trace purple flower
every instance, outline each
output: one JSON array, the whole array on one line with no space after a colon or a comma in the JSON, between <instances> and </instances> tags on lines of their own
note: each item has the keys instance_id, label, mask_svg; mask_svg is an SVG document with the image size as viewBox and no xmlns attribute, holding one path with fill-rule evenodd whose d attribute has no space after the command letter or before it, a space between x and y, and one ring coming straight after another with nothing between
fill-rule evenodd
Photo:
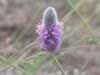
<instances>
[{"instance_id":1,"label":"purple flower","mask_svg":"<svg viewBox=\"0 0 100 75\"><path fill-rule=\"evenodd\" d=\"M61 42L63 31L63 25L60 21L59 23L58 20L56 12L54 8L50 7L49 7L44 11L42 24L38 26L37 32L39 33L41 47L42 49L49 52L54 53L58 52L61 46Z\"/></svg>"}]
</instances>

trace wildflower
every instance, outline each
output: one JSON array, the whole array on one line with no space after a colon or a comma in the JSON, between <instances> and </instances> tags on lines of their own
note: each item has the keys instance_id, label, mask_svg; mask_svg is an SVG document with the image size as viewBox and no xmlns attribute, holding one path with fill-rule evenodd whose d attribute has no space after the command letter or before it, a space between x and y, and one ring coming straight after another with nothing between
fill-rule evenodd
<instances>
[{"instance_id":1,"label":"wildflower","mask_svg":"<svg viewBox=\"0 0 100 75\"><path fill-rule=\"evenodd\" d=\"M43 17L42 24L38 26L37 27L37 31L39 35L40 39L40 44L42 49L49 52L53 53L57 53L59 50L61 46L61 42L63 31L63 24L60 22L58 22L57 14L54 8L53 7L49 7L46 9L45 10L43 14Z\"/></svg>"}]
</instances>

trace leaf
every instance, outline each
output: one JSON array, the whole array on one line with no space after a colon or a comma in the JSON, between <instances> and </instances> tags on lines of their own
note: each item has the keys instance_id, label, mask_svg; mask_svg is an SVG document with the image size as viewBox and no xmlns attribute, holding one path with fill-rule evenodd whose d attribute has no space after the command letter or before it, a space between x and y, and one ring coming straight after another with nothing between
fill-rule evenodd
<instances>
[{"instance_id":1,"label":"leaf","mask_svg":"<svg viewBox=\"0 0 100 75\"><path fill-rule=\"evenodd\" d=\"M4 61L1 57L0 60L0 70L1 72L3 68L4 69L5 66L6 68L7 63L8 62Z\"/></svg>"}]
</instances>

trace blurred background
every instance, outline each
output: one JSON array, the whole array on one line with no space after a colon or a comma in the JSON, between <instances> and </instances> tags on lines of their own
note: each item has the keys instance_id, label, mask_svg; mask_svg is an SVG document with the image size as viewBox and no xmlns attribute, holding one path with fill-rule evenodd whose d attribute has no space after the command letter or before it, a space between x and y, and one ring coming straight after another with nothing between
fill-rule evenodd
<instances>
[{"instance_id":1,"label":"blurred background","mask_svg":"<svg viewBox=\"0 0 100 75\"><path fill-rule=\"evenodd\" d=\"M100 0L0 0L0 75L61 75L61 73L55 64L51 62L51 58L43 53L44 54L40 54L41 50L39 46L38 34L36 32L36 24L37 24L41 23L42 17L42 16L44 9L50 6L55 8L58 14L59 21L65 22L64 23L64 32L62 45L61 52L58 56L58 58L60 54L60 58L58 59L60 63L68 74L69 75L100 75ZM32 74L36 71L37 71L36 74Z\"/></svg>"}]
</instances>

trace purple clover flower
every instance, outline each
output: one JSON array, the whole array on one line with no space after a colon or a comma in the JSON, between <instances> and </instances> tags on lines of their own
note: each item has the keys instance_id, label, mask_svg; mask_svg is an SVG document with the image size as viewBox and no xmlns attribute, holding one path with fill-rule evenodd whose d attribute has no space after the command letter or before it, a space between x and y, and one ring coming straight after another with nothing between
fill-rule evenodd
<instances>
[{"instance_id":1,"label":"purple clover flower","mask_svg":"<svg viewBox=\"0 0 100 75\"><path fill-rule=\"evenodd\" d=\"M42 24L37 27L38 28L37 31L39 35L40 39L40 44L42 49L49 52L53 53L57 53L59 50L61 46L61 42L63 31L63 24L60 22L58 22L57 14L54 8L50 7L48 7L44 12L43 17Z\"/></svg>"}]
</instances>

